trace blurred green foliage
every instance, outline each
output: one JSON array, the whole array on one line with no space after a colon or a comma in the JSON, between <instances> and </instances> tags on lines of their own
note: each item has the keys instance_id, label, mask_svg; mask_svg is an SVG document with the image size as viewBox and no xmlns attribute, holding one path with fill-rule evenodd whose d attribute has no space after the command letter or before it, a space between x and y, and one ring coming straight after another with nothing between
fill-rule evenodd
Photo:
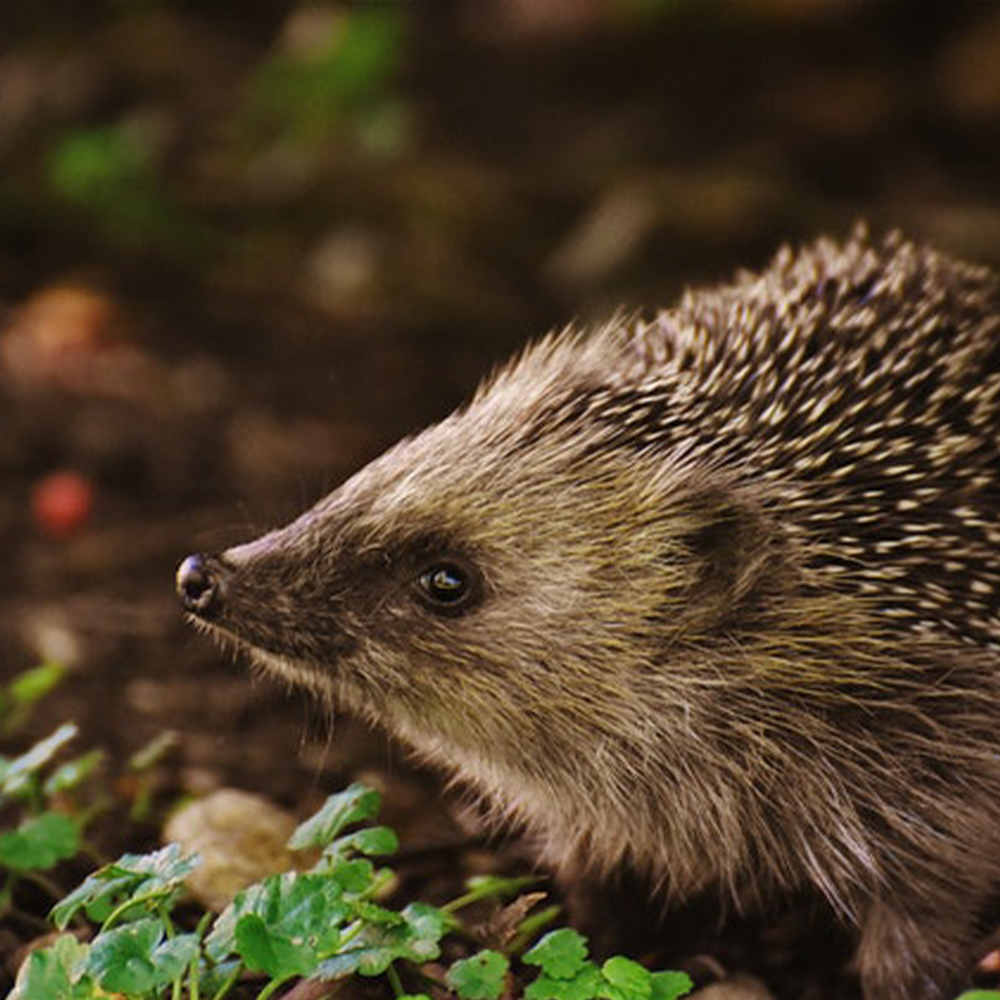
<instances>
[{"instance_id":1,"label":"blurred green foliage","mask_svg":"<svg viewBox=\"0 0 1000 1000\"><path fill-rule=\"evenodd\" d=\"M333 9L314 21L315 34L306 45L287 45L276 50L257 70L252 81L246 114L253 127L291 142L309 145L331 138L360 140L361 144L375 150L391 150L404 140L404 110L392 87L402 58L407 8L403 3L364 4L350 9Z\"/></svg>"},{"instance_id":2,"label":"blurred green foliage","mask_svg":"<svg viewBox=\"0 0 1000 1000\"><path fill-rule=\"evenodd\" d=\"M68 131L58 138L51 149L46 166L46 179L51 192L66 204L92 221L102 235L114 241L132 246L149 243L168 251L188 253L197 249L204 240L205 232L199 224L177 205L161 181L154 153L155 139L131 122Z\"/></svg>"},{"instance_id":3,"label":"blurred green foliage","mask_svg":"<svg viewBox=\"0 0 1000 1000\"><path fill-rule=\"evenodd\" d=\"M408 12L405 4L380 3L346 6L302 4L292 8L282 34L268 54L250 69L248 84L230 120L219 122L215 149L236 179L255 157L277 151L306 162L330 149L356 149L374 159L403 149L410 135L408 110L394 87L403 56ZM226 239L218 223L193 204L186 188L187 171L167 172L168 153L176 157L174 134L164 131L139 108L116 119L61 131L50 142L43 168L44 185L64 211L71 213L98 238L119 246L154 250L178 258L198 260L207 249L224 250L218 241Z\"/></svg>"}]
</instances>

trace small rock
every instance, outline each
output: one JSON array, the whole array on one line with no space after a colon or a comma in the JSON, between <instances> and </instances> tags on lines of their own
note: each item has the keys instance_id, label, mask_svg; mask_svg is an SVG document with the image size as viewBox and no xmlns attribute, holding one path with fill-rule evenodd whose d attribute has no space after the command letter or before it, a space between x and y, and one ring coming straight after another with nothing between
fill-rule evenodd
<instances>
[{"instance_id":1,"label":"small rock","mask_svg":"<svg viewBox=\"0 0 1000 1000\"><path fill-rule=\"evenodd\" d=\"M285 845L296 826L295 818L262 797L236 789L223 788L182 808L170 818L164 829L164 840L178 843L188 852L198 853L202 864L188 877L188 888L197 900L212 910L221 911L239 890L271 874L287 871L292 867L292 856Z\"/></svg>"},{"instance_id":2,"label":"small rock","mask_svg":"<svg viewBox=\"0 0 1000 1000\"><path fill-rule=\"evenodd\" d=\"M692 1000L773 1000L772 994L757 980L748 976L737 976L712 984L692 994Z\"/></svg>"}]
</instances>

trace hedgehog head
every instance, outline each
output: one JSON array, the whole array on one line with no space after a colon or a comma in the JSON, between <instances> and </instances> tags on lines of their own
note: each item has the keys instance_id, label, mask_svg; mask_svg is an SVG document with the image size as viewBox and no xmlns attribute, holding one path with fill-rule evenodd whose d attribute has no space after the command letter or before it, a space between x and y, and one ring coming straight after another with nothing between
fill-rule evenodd
<instances>
[{"instance_id":1,"label":"hedgehog head","mask_svg":"<svg viewBox=\"0 0 1000 1000\"><path fill-rule=\"evenodd\" d=\"M643 714L638 694L649 674L669 688L671 659L684 659L682 649L725 633L778 574L777 536L759 500L730 479L725 469L688 455L683 440L671 451L617 446L618 424L636 404L634 389L609 382L605 374L623 348L622 327L614 326L586 341L569 333L542 343L485 386L466 408L388 451L290 525L216 556L199 557L200 576L192 588L199 620L254 652L261 664L403 731L420 745L453 746L457 752L522 757L528 732L552 746L588 727L621 738ZM673 710L683 720L691 700L679 676ZM518 767L545 766L533 751Z\"/></svg>"}]
</instances>

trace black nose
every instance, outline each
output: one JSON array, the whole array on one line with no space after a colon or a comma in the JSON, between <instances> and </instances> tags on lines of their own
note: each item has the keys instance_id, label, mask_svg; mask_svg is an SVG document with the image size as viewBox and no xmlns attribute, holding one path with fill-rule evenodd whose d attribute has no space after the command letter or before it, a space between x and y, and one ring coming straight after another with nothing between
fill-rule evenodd
<instances>
[{"instance_id":1,"label":"black nose","mask_svg":"<svg viewBox=\"0 0 1000 1000\"><path fill-rule=\"evenodd\" d=\"M217 561L200 554L194 554L185 558L178 568L176 575L176 587L178 595L186 610L202 617L208 617L220 609L223 593L224 574Z\"/></svg>"}]
</instances>

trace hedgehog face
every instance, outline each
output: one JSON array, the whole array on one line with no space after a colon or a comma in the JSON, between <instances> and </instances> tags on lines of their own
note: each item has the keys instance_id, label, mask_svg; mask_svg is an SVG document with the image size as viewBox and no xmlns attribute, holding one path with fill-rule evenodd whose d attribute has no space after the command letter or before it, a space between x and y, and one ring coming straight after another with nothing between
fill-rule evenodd
<instances>
[{"instance_id":1,"label":"hedgehog face","mask_svg":"<svg viewBox=\"0 0 1000 1000\"><path fill-rule=\"evenodd\" d=\"M258 663L403 733L419 746L447 744L461 751L525 746L525 729L536 728L543 743L587 729L628 732L628 714L640 715L644 677L668 688L685 663L682 648L720 629L713 608L735 607L731 593L742 558L731 493L699 476L664 475L664 459L600 447L600 425L560 433L549 406L544 434L537 430L540 403L508 416L520 435L499 433L495 403L488 397L385 454L286 528L181 569L180 590L195 619L252 651ZM678 686L677 715L690 719L689 694Z\"/></svg>"}]
</instances>

